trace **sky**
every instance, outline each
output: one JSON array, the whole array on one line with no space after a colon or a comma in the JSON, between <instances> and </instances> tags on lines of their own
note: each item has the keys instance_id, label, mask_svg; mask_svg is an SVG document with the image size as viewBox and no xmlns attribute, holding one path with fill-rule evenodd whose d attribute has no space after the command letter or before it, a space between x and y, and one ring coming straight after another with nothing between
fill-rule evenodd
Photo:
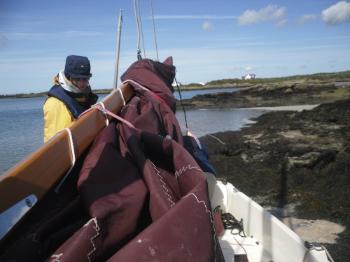
<instances>
[{"instance_id":1,"label":"sky","mask_svg":"<svg viewBox=\"0 0 350 262\"><path fill-rule=\"evenodd\" d=\"M140 15L142 23L144 48L143 57L157 60L154 38L151 7L153 2L154 18L159 60L163 61L167 56L172 56L177 70L177 80L181 83L204 82L227 78L238 78L249 73L254 73L258 77L274 77L323 72L332 72L350 70L350 1L312 0L280 0L276 1L256 0L239 1L235 0L140 0ZM96 1L90 0L31 1L23 0L0 0L0 94L34 93L48 91L52 85L52 79L64 66L66 56L73 54L86 56L90 59L92 70L91 86L95 89L112 88L115 69L115 58L119 9L123 9L123 21L119 72L123 72L136 60L137 48L137 33L133 0Z\"/></svg>"}]
</instances>

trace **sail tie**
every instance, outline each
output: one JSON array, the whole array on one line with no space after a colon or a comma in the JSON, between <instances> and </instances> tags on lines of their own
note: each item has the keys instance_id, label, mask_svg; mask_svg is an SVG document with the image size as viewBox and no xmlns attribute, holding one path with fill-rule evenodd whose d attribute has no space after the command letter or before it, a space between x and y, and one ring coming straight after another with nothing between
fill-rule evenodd
<instances>
[{"instance_id":1,"label":"sail tie","mask_svg":"<svg viewBox=\"0 0 350 262\"><path fill-rule=\"evenodd\" d=\"M109 120L107 115L105 114L104 113L106 126L110 125L109 124ZM96 104L99 105L104 109L105 109L105 106L103 102L100 102ZM93 107L95 107L94 105Z\"/></svg>"},{"instance_id":2,"label":"sail tie","mask_svg":"<svg viewBox=\"0 0 350 262\"><path fill-rule=\"evenodd\" d=\"M123 94L121 89L119 88L117 89L120 94L121 100L122 98L123 106L127 105L126 104L126 101Z\"/></svg>"},{"instance_id":3,"label":"sail tie","mask_svg":"<svg viewBox=\"0 0 350 262\"><path fill-rule=\"evenodd\" d=\"M135 130L135 126L132 123L117 115L110 111L104 107L99 103L91 107L94 108L95 108L102 112L102 113L111 117L118 120L131 128L134 128Z\"/></svg>"}]
</instances>

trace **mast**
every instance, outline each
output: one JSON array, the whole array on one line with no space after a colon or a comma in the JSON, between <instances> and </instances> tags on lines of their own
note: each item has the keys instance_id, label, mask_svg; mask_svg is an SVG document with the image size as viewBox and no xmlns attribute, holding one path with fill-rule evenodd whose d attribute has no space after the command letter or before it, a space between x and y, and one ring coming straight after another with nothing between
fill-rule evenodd
<instances>
[{"instance_id":1,"label":"mast","mask_svg":"<svg viewBox=\"0 0 350 262\"><path fill-rule=\"evenodd\" d=\"M114 81L113 85L113 89L117 89L118 85L119 64L120 52L121 40L122 22L123 22L122 15L122 9L120 9L119 17L118 22L117 41L116 46L115 65Z\"/></svg>"}]
</instances>

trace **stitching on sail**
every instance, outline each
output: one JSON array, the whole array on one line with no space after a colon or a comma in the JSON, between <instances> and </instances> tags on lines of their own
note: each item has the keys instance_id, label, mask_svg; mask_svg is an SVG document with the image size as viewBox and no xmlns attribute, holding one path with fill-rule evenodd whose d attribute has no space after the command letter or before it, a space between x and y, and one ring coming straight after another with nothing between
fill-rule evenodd
<instances>
[{"instance_id":1,"label":"stitching on sail","mask_svg":"<svg viewBox=\"0 0 350 262\"><path fill-rule=\"evenodd\" d=\"M60 259L63 255L63 253L58 253L60 254L54 254L50 257L54 260L51 261L56 262L60 262Z\"/></svg>"},{"instance_id":2,"label":"stitching on sail","mask_svg":"<svg viewBox=\"0 0 350 262\"><path fill-rule=\"evenodd\" d=\"M191 166L189 163L189 165L181 167L181 168L175 171L175 177L177 177L177 178L187 171L190 170L194 169L201 172L203 171L197 166Z\"/></svg>"},{"instance_id":3,"label":"stitching on sail","mask_svg":"<svg viewBox=\"0 0 350 262\"><path fill-rule=\"evenodd\" d=\"M89 225L90 225L91 222L94 222L95 226L93 226L94 230L95 228L96 234L91 237L90 239L91 245L92 243L93 248L87 255L88 261L91 262L91 258L89 257L93 254L92 253L96 251L96 247L93 241L95 240L93 239L96 239L99 235L100 228L98 224L97 219L96 217L95 217L91 219L83 226L85 227Z\"/></svg>"},{"instance_id":4,"label":"stitching on sail","mask_svg":"<svg viewBox=\"0 0 350 262\"><path fill-rule=\"evenodd\" d=\"M175 204L174 200L173 200L169 190L163 178L160 174L160 172L151 160L150 162L155 170L158 177L162 186L163 190L166 195L169 202L170 202L170 205L172 208Z\"/></svg>"},{"instance_id":5,"label":"stitching on sail","mask_svg":"<svg viewBox=\"0 0 350 262\"><path fill-rule=\"evenodd\" d=\"M208 208L204 200L199 200L195 193L190 193L183 197L185 198L191 196L189 195L193 195L196 200L198 204L202 204L204 206L206 213L210 214L209 215L210 221L212 228L213 233L214 247L214 257L216 262L216 255L215 257L216 251L217 242L216 239L216 233L215 229L214 224L212 213Z\"/></svg>"}]
</instances>

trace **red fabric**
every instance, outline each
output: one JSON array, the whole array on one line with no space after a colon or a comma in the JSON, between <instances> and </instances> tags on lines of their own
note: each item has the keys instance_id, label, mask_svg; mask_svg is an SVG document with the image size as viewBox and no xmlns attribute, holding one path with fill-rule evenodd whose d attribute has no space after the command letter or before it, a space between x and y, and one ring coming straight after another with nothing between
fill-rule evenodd
<instances>
[{"instance_id":1,"label":"red fabric","mask_svg":"<svg viewBox=\"0 0 350 262\"><path fill-rule=\"evenodd\" d=\"M180 130L174 113L160 102L147 92L136 88L136 95L120 113L137 128L132 128L120 123L112 123L102 131L94 143L85 161L79 176L78 187L83 203L91 216L91 220L62 245L51 257L52 262L57 257L62 261L140 261L223 261L222 253L216 237L207 190L207 184L204 174L190 154L183 148ZM168 95L168 88L163 96L159 92L167 85L161 77L155 82L157 71L149 71L142 76L147 79L153 79L152 90L157 90L162 99ZM140 66L145 61L138 61L135 66ZM164 100L168 103L174 98ZM155 63L149 60L146 64Z\"/></svg>"},{"instance_id":2,"label":"red fabric","mask_svg":"<svg viewBox=\"0 0 350 262\"><path fill-rule=\"evenodd\" d=\"M170 57L163 62L165 63L156 62L148 59L144 59L136 62L131 65L128 69L121 77L122 81L126 80L131 79L144 86L163 99L171 109L175 112L176 106L176 99L172 94L174 91L172 85L175 76L176 68L172 64L172 58Z\"/></svg>"}]
</instances>

